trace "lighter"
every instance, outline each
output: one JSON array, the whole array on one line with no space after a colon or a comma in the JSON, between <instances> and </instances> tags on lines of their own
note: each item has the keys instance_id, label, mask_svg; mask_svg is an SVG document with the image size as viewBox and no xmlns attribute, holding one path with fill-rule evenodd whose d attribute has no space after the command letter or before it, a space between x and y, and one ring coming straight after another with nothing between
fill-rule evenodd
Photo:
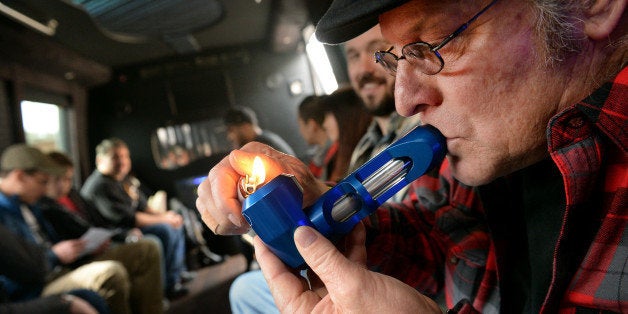
<instances>
[{"instance_id":1,"label":"lighter","mask_svg":"<svg viewBox=\"0 0 628 314\"><path fill-rule=\"evenodd\" d=\"M303 268L305 264L294 243L293 234L297 227L305 225L313 227L328 238L334 240L350 231L359 221L372 213L383 203L407 185L441 163L446 153L446 142L442 134L433 126L418 126L374 157L322 195L312 206L302 209L302 189L294 177L290 175L282 174L261 187L244 200L242 214L255 232L266 244L270 249L288 265L294 268Z\"/></svg>"}]
</instances>

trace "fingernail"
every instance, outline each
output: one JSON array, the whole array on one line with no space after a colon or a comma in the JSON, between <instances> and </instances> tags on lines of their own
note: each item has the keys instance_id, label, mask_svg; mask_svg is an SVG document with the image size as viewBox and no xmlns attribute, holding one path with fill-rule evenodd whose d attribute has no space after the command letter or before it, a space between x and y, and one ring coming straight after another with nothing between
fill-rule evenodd
<instances>
[{"instance_id":1,"label":"fingernail","mask_svg":"<svg viewBox=\"0 0 628 314\"><path fill-rule=\"evenodd\" d=\"M307 227L300 227L296 229L294 236L295 241L302 247L305 248L312 244L317 238L317 234L315 234L311 228Z\"/></svg>"},{"instance_id":2,"label":"fingernail","mask_svg":"<svg viewBox=\"0 0 628 314\"><path fill-rule=\"evenodd\" d=\"M243 225L242 224L241 220L234 216L236 215L233 214L229 214L228 217L229 220L235 225L239 228Z\"/></svg>"}]
</instances>

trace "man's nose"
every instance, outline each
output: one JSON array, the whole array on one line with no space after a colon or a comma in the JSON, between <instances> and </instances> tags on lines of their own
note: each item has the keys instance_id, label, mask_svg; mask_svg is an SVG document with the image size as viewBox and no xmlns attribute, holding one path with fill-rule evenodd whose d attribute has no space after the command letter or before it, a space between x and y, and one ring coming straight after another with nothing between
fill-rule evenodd
<instances>
[{"instance_id":1,"label":"man's nose","mask_svg":"<svg viewBox=\"0 0 628 314\"><path fill-rule=\"evenodd\" d=\"M427 106L440 104L440 95L435 87L434 81L436 77L433 75L426 75L418 69L407 62L399 62L397 67L395 89L395 103L397 112L403 116L412 116L426 109Z\"/></svg>"}]
</instances>

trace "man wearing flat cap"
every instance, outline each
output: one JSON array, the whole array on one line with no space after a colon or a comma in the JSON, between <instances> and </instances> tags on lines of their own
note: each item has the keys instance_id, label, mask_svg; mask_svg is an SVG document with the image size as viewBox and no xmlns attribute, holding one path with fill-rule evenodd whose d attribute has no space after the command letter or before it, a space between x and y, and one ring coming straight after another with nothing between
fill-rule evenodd
<instances>
[{"instance_id":1,"label":"man wearing flat cap","mask_svg":"<svg viewBox=\"0 0 628 314\"><path fill-rule=\"evenodd\" d=\"M396 111L403 116L419 115L421 122L435 127L445 136L448 152L437 173L428 174L411 183L409 198L403 203L387 203L370 217L373 224L359 225L336 246L311 227L298 227L294 233L295 243L308 266L308 282L286 266L257 238L255 244L257 258L280 312L314 312L457 313L530 313L625 312L628 307L628 218L628 114L627 25L625 15L626 0L431 1L427 0L357 1L335 0L316 27L317 39L333 45L351 39L379 23L383 36L392 46L375 53L372 60L396 77L395 94ZM208 179L199 188L198 208L210 228L220 225L224 233L244 232L249 226L232 218L241 213L234 193L224 193L242 171L238 162L245 164L264 147L251 145L235 152L213 168ZM285 156L269 155L263 162L277 166L273 173L294 173L303 188L305 207L327 190L323 183L313 180L300 164ZM407 273L404 283L384 274L395 269Z\"/></svg>"}]
</instances>

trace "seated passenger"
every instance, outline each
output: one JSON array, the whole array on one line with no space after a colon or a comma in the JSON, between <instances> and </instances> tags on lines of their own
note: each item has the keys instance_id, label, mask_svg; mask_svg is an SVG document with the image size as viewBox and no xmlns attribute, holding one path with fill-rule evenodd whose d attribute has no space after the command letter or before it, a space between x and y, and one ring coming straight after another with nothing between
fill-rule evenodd
<instances>
[{"instance_id":1,"label":"seated passenger","mask_svg":"<svg viewBox=\"0 0 628 314\"><path fill-rule=\"evenodd\" d=\"M300 104L298 110L298 121L300 134L306 142L311 147L311 151L307 160L308 166L313 175L325 181L331 170L328 166L332 164L332 159L334 158L338 148L337 143L334 144L325 131L323 126L326 110L322 100L325 96L310 95L303 99Z\"/></svg>"},{"instance_id":2,"label":"seated passenger","mask_svg":"<svg viewBox=\"0 0 628 314\"><path fill-rule=\"evenodd\" d=\"M131 165L130 152L125 142L116 138L103 140L96 148L96 169L87 179L80 191L82 197L93 204L104 221L102 226L106 227L130 229L138 227L143 234L152 234L159 238L162 244L165 267L165 281L166 293L169 298L175 298L187 293L187 289L182 284L182 275L186 274L185 250L185 239L182 227L183 219L180 215L170 211L163 213L156 213L149 208L145 196L140 189L129 185Z\"/></svg>"},{"instance_id":3,"label":"seated passenger","mask_svg":"<svg viewBox=\"0 0 628 314\"><path fill-rule=\"evenodd\" d=\"M249 107L239 106L229 108L223 118L223 121L227 128L227 137L235 150L250 142L255 141L266 144L277 150L290 155L295 155L294 151L290 145L285 140L275 133L269 130L260 128L256 113Z\"/></svg>"},{"instance_id":4,"label":"seated passenger","mask_svg":"<svg viewBox=\"0 0 628 314\"><path fill-rule=\"evenodd\" d=\"M0 225L0 271L0 275L8 278L23 285L31 285L43 288L47 271L45 252L42 248L32 244L17 236L4 226ZM19 301L11 300L4 289L0 289L0 313L38 313L45 314L62 313L101 314L110 312L103 298L93 291L85 289L76 289L59 294Z\"/></svg>"},{"instance_id":5,"label":"seated passenger","mask_svg":"<svg viewBox=\"0 0 628 314\"><path fill-rule=\"evenodd\" d=\"M347 175L353 151L360 139L365 133L372 119L371 114L367 112L360 99L353 89L348 87L338 89L322 100L326 111L323 123L323 127L329 138L336 144L338 148L333 160L328 176L325 180L337 182L342 179Z\"/></svg>"},{"instance_id":6,"label":"seated passenger","mask_svg":"<svg viewBox=\"0 0 628 314\"><path fill-rule=\"evenodd\" d=\"M160 245L158 239L138 239L137 234L141 235L141 231L137 231L126 233L119 239L123 242L115 241L109 246L107 242L98 252L87 257L87 259L106 260L116 260L123 264L129 276L130 284L130 300L133 313L162 313L162 302L163 298ZM62 240L79 239L88 229L94 225L89 219L89 212L86 208L86 203L77 194L73 199L69 199L69 194L72 189L72 183L74 172L72 161L64 154L57 152L47 154L64 172L52 176L48 184L47 195L39 201L44 216L51 224ZM61 199L63 203L56 201Z\"/></svg>"},{"instance_id":7,"label":"seated passenger","mask_svg":"<svg viewBox=\"0 0 628 314\"><path fill-rule=\"evenodd\" d=\"M35 282L24 281L14 276L0 276L0 285L10 300L15 301L31 300L41 295L45 296L65 293L77 289L87 289L95 291L103 298L114 313L130 313L129 302L129 282L128 275L123 265L115 261L98 261L71 267L70 265L76 261L86 244L80 240L56 241L53 230L43 217L36 203L44 195L50 173L60 173L59 168L45 155L35 148L22 144L9 146L2 154L0 164L0 223L14 235L40 248L42 254L33 255L31 261L36 263L41 256L45 256L44 268L37 267L29 272L44 272L45 281ZM3 242L9 242L3 237ZM12 255L10 259L17 258Z\"/></svg>"}]
</instances>

